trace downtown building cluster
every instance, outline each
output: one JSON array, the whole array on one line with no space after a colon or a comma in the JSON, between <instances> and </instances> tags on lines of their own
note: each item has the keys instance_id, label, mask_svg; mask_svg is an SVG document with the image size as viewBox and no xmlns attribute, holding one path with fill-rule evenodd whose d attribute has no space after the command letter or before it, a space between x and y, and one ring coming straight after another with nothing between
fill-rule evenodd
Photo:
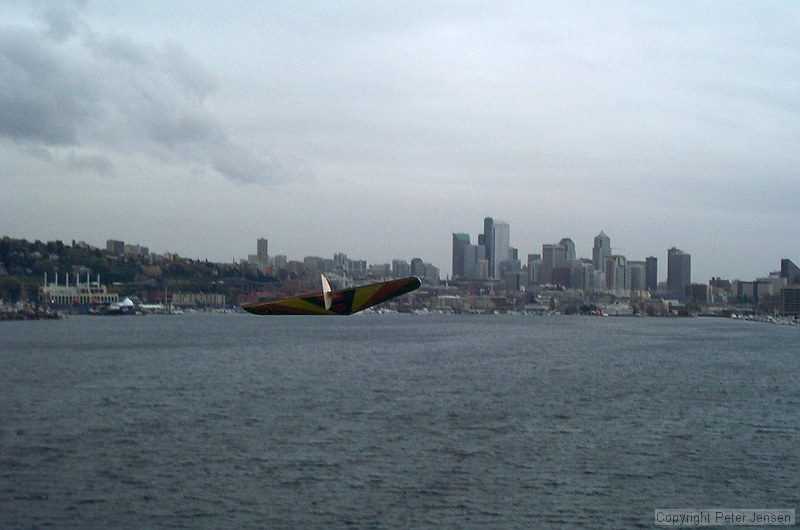
<instances>
[{"instance_id":1,"label":"downtown building cluster","mask_svg":"<svg viewBox=\"0 0 800 530\"><path fill-rule=\"evenodd\" d=\"M510 245L510 228L508 223L488 217L484 219L484 229L474 245L467 233L454 233L452 241L452 267L454 280L487 280L503 282L510 290L524 287L556 285L565 288L594 292L606 292L629 297L632 293L666 291L678 298L684 298L691 283L691 255L674 247L668 250L668 271L666 284L658 285L658 259L651 256L642 261L629 260L626 256L612 252L611 238L602 231L594 238L591 258L578 258L574 241L566 236L556 243L543 243L541 253L529 253L524 263L520 258L518 250Z\"/></svg>"},{"instance_id":2,"label":"downtown building cluster","mask_svg":"<svg viewBox=\"0 0 800 530\"><path fill-rule=\"evenodd\" d=\"M666 282L658 282L658 258L651 256L636 261L613 251L610 237L602 231L594 238L591 258L578 257L574 242L568 236L555 243L543 243L541 253L529 253L523 262L517 249L510 245L510 225L506 222L487 217L484 221L483 231L473 243L468 233L452 233L452 267L454 284L490 286L492 290L539 292L547 291L579 293L585 302L608 299L636 301L648 304L654 301L677 307L687 304L707 306L735 307L770 313L800 315L800 270L788 259L781 260L781 270L752 281L712 279L707 283L692 283L691 255L675 247L666 250Z\"/></svg>"}]
</instances>

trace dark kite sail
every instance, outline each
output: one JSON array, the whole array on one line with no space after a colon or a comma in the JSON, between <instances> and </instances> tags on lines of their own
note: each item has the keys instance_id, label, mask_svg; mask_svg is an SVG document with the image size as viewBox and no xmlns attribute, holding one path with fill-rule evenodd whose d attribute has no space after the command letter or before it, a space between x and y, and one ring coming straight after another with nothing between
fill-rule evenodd
<instances>
[{"instance_id":1,"label":"dark kite sail","mask_svg":"<svg viewBox=\"0 0 800 530\"><path fill-rule=\"evenodd\" d=\"M316 294L303 295L269 302L244 304L242 308L250 313L258 315L349 315L410 292L420 287L421 283L418 277L411 277L338 290L330 290L323 275L323 291Z\"/></svg>"}]
</instances>

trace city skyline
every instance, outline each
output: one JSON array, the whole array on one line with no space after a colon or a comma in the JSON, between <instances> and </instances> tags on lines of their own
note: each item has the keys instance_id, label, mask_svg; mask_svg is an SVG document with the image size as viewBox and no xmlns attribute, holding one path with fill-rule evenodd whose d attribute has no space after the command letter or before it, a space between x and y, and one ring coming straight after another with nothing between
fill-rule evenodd
<instances>
[{"instance_id":1,"label":"city skyline","mask_svg":"<svg viewBox=\"0 0 800 530\"><path fill-rule=\"evenodd\" d=\"M388 265L390 271L395 272L398 262L404 262L409 269L398 276L406 276L411 274L425 276L424 272L413 272L414 262L434 268L440 279L455 278L445 266L413 253L380 260L368 260L345 249L340 249L329 255L318 252L299 255L284 254L279 250L270 254L269 237L258 237L252 247L257 253L245 253L230 260L215 260L205 256L186 255L174 249L157 250L139 241L133 242L107 238L102 245L80 239L65 241L54 238L39 239L45 242L61 241L68 245L88 245L116 254L129 253L139 255L153 254L172 255L201 261L208 260L217 263L237 263L248 262L262 266L275 266L284 267L290 262L307 262L310 258L314 264L319 260L335 261L345 259L366 271L367 267ZM678 291L690 284L706 284L715 279L749 281L765 277L773 273L783 273L784 262L789 262L792 258L780 258L775 267L770 267L751 277L733 275L729 277L713 276L706 279L694 277L691 254L673 246L665 250L665 256L628 256L609 253L606 259L621 258L624 265L642 269L634 273L642 276L635 281L645 287L641 289L655 291L659 284ZM524 269L532 264L531 256L536 255L540 261L549 247L560 247L565 257L574 255L574 259L593 265L594 248L587 256L576 252L572 238L563 238L557 243L543 243L541 253L523 253L509 244L509 250L514 251L514 257L509 261L519 261L520 268ZM479 245L470 245L472 237L466 232L453 232L450 241L450 265L455 261L457 241L474 247ZM596 245L599 238L605 244L611 238L602 231L594 239ZM27 239L1 233L0 237L9 237L13 239ZM553 265L560 266L567 264L568 259L564 259ZM510 231L510 224L500 221L506 231ZM488 264L485 271L485 278L490 280ZM674 271L674 277L678 278L671 283L670 270ZM479 234L476 243L484 240L484 234ZM472 272L461 275L462 279L470 278ZM529 260L521 259L526 254ZM501 276L493 278L501 281Z\"/></svg>"},{"instance_id":2,"label":"city skyline","mask_svg":"<svg viewBox=\"0 0 800 530\"><path fill-rule=\"evenodd\" d=\"M176 2L9 2L0 9L0 96L1 232L30 240L141 241L152 248L225 263L252 252L252 242L265 234L276 253L300 257L345 252L374 264L417 255L451 273L450 234L478 225L487 213L507 222L521 257L569 236L579 257L588 257L599 230L611 235L615 253L639 259L654 255L665 264L667 248L677 247L692 255L692 279L759 277L776 268L781 258L800 256L794 199L800 191L796 75L800 62L795 30L800 8L795 2L673 3L556 4L532 2L472 3L332 4L312 1L290 5L231 3L222 5Z\"/></svg>"}]
</instances>

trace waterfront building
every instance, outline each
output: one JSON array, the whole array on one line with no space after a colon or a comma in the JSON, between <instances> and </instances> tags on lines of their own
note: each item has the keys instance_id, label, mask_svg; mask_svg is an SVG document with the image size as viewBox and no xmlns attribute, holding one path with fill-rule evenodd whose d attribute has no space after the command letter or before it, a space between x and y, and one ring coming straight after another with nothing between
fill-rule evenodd
<instances>
[{"instance_id":1,"label":"waterfront building","mask_svg":"<svg viewBox=\"0 0 800 530\"><path fill-rule=\"evenodd\" d=\"M780 293L781 297L781 305L780 309L782 314L789 316L800 316L800 284L794 284L783 288L782 288Z\"/></svg>"},{"instance_id":2,"label":"waterfront building","mask_svg":"<svg viewBox=\"0 0 800 530\"><path fill-rule=\"evenodd\" d=\"M730 280L724 280L718 277L713 277L709 283L709 303L716 304L723 304L728 303L731 297L732 287Z\"/></svg>"},{"instance_id":3,"label":"waterfront building","mask_svg":"<svg viewBox=\"0 0 800 530\"><path fill-rule=\"evenodd\" d=\"M607 260L611 255L611 245L610 238L602 231L594 238L593 255L593 265L595 270L605 273L606 269Z\"/></svg>"},{"instance_id":4,"label":"waterfront building","mask_svg":"<svg viewBox=\"0 0 800 530\"><path fill-rule=\"evenodd\" d=\"M174 292L171 296L171 303L173 306L190 307L223 308L226 303L226 297L224 294L216 293L192 292Z\"/></svg>"},{"instance_id":5,"label":"waterfront building","mask_svg":"<svg viewBox=\"0 0 800 530\"><path fill-rule=\"evenodd\" d=\"M70 274L66 273L64 277L65 285L59 285L59 275L55 274L55 282L49 283L47 273L44 277L44 284L39 293L41 302L60 308L78 307L81 312L85 312L89 306L116 303L120 300L118 294L108 292L107 287L100 283L99 274L94 282L90 282L90 274L86 274L84 283L77 274L73 276L73 282L70 286Z\"/></svg>"},{"instance_id":6,"label":"waterfront building","mask_svg":"<svg viewBox=\"0 0 800 530\"><path fill-rule=\"evenodd\" d=\"M707 284L690 284L687 289L687 295L688 299L696 303L700 304L704 304L708 303L709 297L709 289Z\"/></svg>"},{"instance_id":7,"label":"waterfront building","mask_svg":"<svg viewBox=\"0 0 800 530\"><path fill-rule=\"evenodd\" d=\"M798 267L789 259L781 259L781 267L780 276L786 279L788 285L800 285L800 267Z\"/></svg>"}]
</instances>

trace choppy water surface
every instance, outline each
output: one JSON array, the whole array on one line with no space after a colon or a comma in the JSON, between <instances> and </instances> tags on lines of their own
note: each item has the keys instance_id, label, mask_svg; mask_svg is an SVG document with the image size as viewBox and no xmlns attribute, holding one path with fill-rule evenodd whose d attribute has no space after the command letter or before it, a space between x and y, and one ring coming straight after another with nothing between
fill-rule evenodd
<instances>
[{"instance_id":1,"label":"choppy water surface","mask_svg":"<svg viewBox=\"0 0 800 530\"><path fill-rule=\"evenodd\" d=\"M349 317L255 317L248 315L188 315L168 317L82 317L56 321L2 323L0 336L0 528L177 527L181 528L466 527L651 527L654 508L800 508L800 329L714 319L599 319L570 317L369 315Z\"/></svg>"}]
</instances>

